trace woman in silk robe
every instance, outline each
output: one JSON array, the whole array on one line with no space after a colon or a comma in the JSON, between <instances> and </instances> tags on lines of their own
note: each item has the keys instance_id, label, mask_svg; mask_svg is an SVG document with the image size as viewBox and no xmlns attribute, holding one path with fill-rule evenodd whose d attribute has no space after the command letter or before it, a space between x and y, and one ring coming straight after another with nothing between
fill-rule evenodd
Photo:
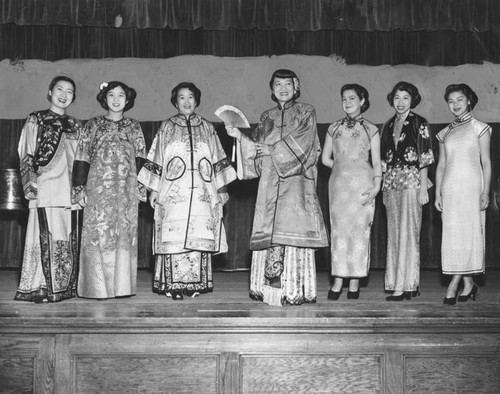
<instances>
[{"instance_id":1,"label":"woman in silk robe","mask_svg":"<svg viewBox=\"0 0 500 394\"><path fill-rule=\"evenodd\" d=\"M387 259L385 277L385 290L393 293L386 298L387 301L401 301L419 294L420 268L420 235L422 219L422 206L429 202L428 189L431 185L427 175L429 166L434 163L430 134L427 120L412 111L421 101L421 97L416 86L407 82L398 82L387 97L389 103L395 110L396 114L384 124L381 134L381 155L384 174L382 187L384 204L386 208L388 240L387 245Z\"/></svg>"},{"instance_id":2,"label":"woman in silk robe","mask_svg":"<svg viewBox=\"0 0 500 394\"><path fill-rule=\"evenodd\" d=\"M475 300L479 289L473 280L472 275L485 273L485 211L489 204L489 196L491 177L491 165L490 150L491 126L473 117L472 112L479 99L474 91L466 84L456 84L447 86L444 97L455 120L436 135L439 143L439 160L436 172L436 195L435 206L442 214L442 244L441 249L443 274L452 276L443 303L447 305L455 305L456 301L465 302L471 298ZM460 292L458 286L463 278L463 287Z\"/></svg>"},{"instance_id":3,"label":"woman in silk robe","mask_svg":"<svg viewBox=\"0 0 500 394\"><path fill-rule=\"evenodd\" d=\"M73 80L64 76L58 76L53 79L49 86L48 97L51 104L48 110L34 112L29 115L21 134L18 148L24 193L29 202L29 213L21 277L15 300L32 301L36 303L56 302L75 296L78 271L78 250L80 206L71 204L71 183L73 162L81 126L78 120L66 114L66 110L76 97L75 84Z\"/></svg>"},{"instance_id":4,"label":"woman in silk robe","mask_svg":"<svg viewBox=\"0 0 500 394\"><path fill-rule=\"evenodd\" d=\"M154 239L155 267L153 291L171 297L175 300L182 300L185 295L192 297L213 290L211 256L215 253L225 253L228 249L223 222L223 206L229 199L224 187L236 179L236 173L227 158L212 124L194 112L196 107L200 104L201 92L193 83L182 82L172 90L171 102L178 109L179 113L163 122L148 153L147 160L139 175L139 180L151 191L149 201L155 210Z\"/></svg>"},{"instance_id":5,"label":"woman in silk robe","mask_svg":"<svg viewBox=\"0 0 500 394\"><path fill-rule=\"evenodd\" d=\"M136 289L138 242L138 205L140 200L146 201L146 190L137 183L137 174L146 156L146 147L141 127L138 121L124 116L124 112L132 108L135 101L136 91L118 80L107 83L103 83L97 96L98 101L107 114L98 116L88 121L80 135L73 173L73 199L85 206L84 213L80 262L80 273L78 281L78 297L102 299L135 295Z\"/></svg>"},{"instance_id":6,"label":"woman in silk robe","mask_svg":"<svg viewBox=\"0 0 500 394\"><path fill-rule=\"evenodd\" d=\"M368 276L370 264L370 238L375 206L375 199L380 189L382 174L380 155L380 135L376 126L364 118L363 114L370 106L368 91L363 86L356 84L348 84L341 87L342 106L345 113L344 118L331 124L325 137L322 154L322 163L332 169L329 180L329 192L331 235L331 274L334 280L326 298L337 301L342 293L344 278L349 280L347 299L359 299L359 279Z\"/></svg>"},{"instance_id":7,"label":"woman in silk robe","mask_svg":"<svg viewBox=\"0 0 500 394\"><path fill-rule=\"evenodd\" d=\"M236 128L227 125L228 134L238 139L239 155L238 171L243 179L260 178L250 245L253 250L250 285L250 298L261 300L271 305L281 305L284 301L295 305L316 301L315 249L328 246L328 241L322 213L316 192L317 172L317 164L320 153L320 146L317 134L315 109L310 105L295 101L300 95L299 80L293 71L281 69L274 72L270 82L272 98L279 105L264 112L252 138L247 137Z\"/></svg>"}]
</instances>

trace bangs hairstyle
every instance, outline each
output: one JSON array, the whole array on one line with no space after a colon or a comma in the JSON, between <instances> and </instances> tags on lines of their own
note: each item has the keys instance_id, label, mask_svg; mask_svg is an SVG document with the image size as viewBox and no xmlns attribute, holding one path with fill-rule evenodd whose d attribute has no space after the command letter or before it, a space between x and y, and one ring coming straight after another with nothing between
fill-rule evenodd
<instances>
[{"instance_id":1,"label":"bangs hairstyle","mask_svg":"<svg viewBox=\"0 0 500 394\"><path fill-rule=\"evenodd\" d=\"M200 89L198 89L194 83L188 82L182 82L177 85L177 86L173 88L171 94L171 98L170 100L173 106L177 108L177 102L178 94L181 89L187 89L193 93L195 98L196 106L197 107L200 105L201 101L201 93Z\"/></svg>"},{"instance_id":2,"label":"bangs hairstyle","mask_svg":"<svg viewBox=\"0 0 500 394\"><path fill-rule=\"evenodd\" d=\"M366 88L358 84L347 84L342 86L341 91L341 97L343 96L344 92L348 90L352 90L356 93L360 100L364 99L364 102L361 107L361 113L363 113L367 110L369 109L370 105L369 98L369 94Z\"/></svg>"},{"instance_id":3,"label":"bangs hairstyle","mask_svg":"<svg viewBox=\"0 0 500 394\"><path fill-rule=\"evenodd\" d=\"M445 92L444 96L444 100L447 102L450 94L454 92L460 92L464 94L467 98L470 103L468 106L469 106L470 110L473 110L476 105L478 101L478 97L474 91L466 84L461 83L463 84L454 84L447 86Z\"/></svg>"},{"instance_id":4,"label":"bangs hairstyle","mask_svg":"<svg viewBox=\"0 0 500 394\"><path fill-rule=\"evenodd\" d=\"M269 84L271 91L273 91L274 78L283 78L292 79L293 84L294 88L294 94L291 100L292 102L300 97L300 84L299 80L297 76L293 71L286 69L278 69L273 73L271 78ZM272 101L279 102L275 96L272 92L271 97Z\"/></svg>"},{"instance_id":5,"label":"bangs hairstyle","mask_svg":"<svg viewBox=\"0 0 500 394\"><path fill-rule=\"evenodd\" d=\"M403 81L399 81L394 87L391 92L387 95L387 99L391 107L395 107L393 102L397 91L404 91L410 94L411 98L411 103L410 108L413 109L421 102L421 96L416 86L410 83Z\"/></svg>"},{"instance_id":6,"label":"bangs hairstyle","mask_svg":"<svg viewBox=\"0 0 500 394\"><path fill-rule=\"evenodd\" d=\"M132 108L133 108L137 94L134 88L128 87L125 83L118 81L112 81L107 84L107 86L100 90L96 98L99 103L100 103L101 107L107 111L109 110L106 99L107 97L107 93L115 88L119 86L124 90L126 98L126 103L123 112L127 111Z\"/></svg>"},{"instance_id":7,"label":"bangs hairstyle","mask_svg":"<svg viewBox=\"0 0 500 394\"><path fill-rule=\"evenodd\" d=\"M58 81L65 81L71 83L73 87L73 98L71 103L73 103L76 99L76 85L73 79L70 78L66 76L57 76L52 79L52 80L49 85L48 91L47 94L47 98L50 103L51 99L51 93Z\"/></svg>"}]
</instances>

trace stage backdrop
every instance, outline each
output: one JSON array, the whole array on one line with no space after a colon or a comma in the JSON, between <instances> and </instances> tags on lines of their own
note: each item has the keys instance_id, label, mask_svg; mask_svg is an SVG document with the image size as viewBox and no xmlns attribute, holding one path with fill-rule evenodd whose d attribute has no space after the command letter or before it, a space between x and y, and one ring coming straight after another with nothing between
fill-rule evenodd
<instances>
[{"instance_id":1,"label":"stage backdrop","mask_svg":"<svg viewBox=\"0 0 500 394\"><path fill-rule=\"evenodd\" d=\"M127 114L140 121L160 121L176 112L169 102L171 89L181 81L192 81L202 90L202 101L198 112L209 120L218 121L213 112L222 104L231 104L240 108L247 116L251 123L256 123L261 113L272 105L268 82L273 71L279 68L289 68L297 73L301 82L302 101L312 104L316 109L318 123L329 123L341 116L340 89L344 83L360 83L368 89L372 105L366 114L367 118L376 123L384 123L393 113L386 99L387 94L396 82L403 80L413 83L418 87L423 99L417 111L432 123L445 123L452 120L443 96L444 89L450 83L467 82L479 96L479 104L474 112L478 118L488 122L500 122L500 65L489 63L448 67L439 66L429 67L412 65L382 66L346 65L335 57L292 55L283 56L242 58L223 58L212 56L182 56L165 59L149 59L127 58L93 60L89 59L74 59L52 62L37 60L19 60L13 62L7 59L0 62L0 113L1 119L21 119L34 109L45 108L47 104L45 92L50 81L57 74L69 75L77 82L77 101L70 109L70 113L80 119L88 119L103 112L95 99L102 81L120 80L135 88L138 92L135 107Z\"/></svg>"},{"instance_id":2,"label":"stage backdrop","mask_svg":"<svg viewBox=\"0 0 500 394\"><path fill-rule=\"evenodd\" d=\"M14 168L18 166L16 150L21 128L28 113L34 110L47 108L46 93L49 82L56 74L65 74L77 80L77 100L70 108L70 113L84 121L103 112L95 98L101 82L116 79L124 81L138 91L136 106L127 115L140 120L149 147L161 121L177 112L170 103L170 91L178 82L186 80L195 82L202 91L201 105L197 112L215 123L217 131L225 148L229 152L232 142L213 113L221 104L232 104L243 110L254 127L262 111L274 105L270 98L269 77L276 68L291 68L297 72L301 81L302 101L313 104L317 110L319 136L323 140L329 123L343 116L339 94L341 85L350 82L360 83L369 89L371 106L365 116L379 126L393 114L385 96L399 79L416 83L424 99L415 111L430 120L434 135L452 119L442 95L445 87L451 83L466 81L479 95L479 103L474 112L478 118L489 122L493 125L492 156L494 167L492 190L498 191L500 175L500 142L498 137L500 130L500 65L490 64L449 67L429 67L410 65L394 66L370 66L346 65L334 58L315 56L287 56L245 58L221 58L210 56L183 56L166 59L148 59L126 58L95 60L77 59L52 62L33 60L0 62L0 168ZM248 246L253 217L257 181L237 181L229 186L230 199L225 208L225 221L228 235L229 253L217 256L214 262L215 269L249 269L251 256ZM18 268L21 264L27 212L0 211L0 267ZM429 203L424 207L421 243L422 268L440 268L441 217ZM386 241L385 210L378 196L372 235L372 268L385 268L385 249ZM139 224L139 267L148 268L152 265L151 244L152 212L148 205L141 202ZM500 217L497 210L490 207L487 212L487 267L500 267ZM329 174L328 169L319 164L318 193L327 225L329 220L327 185ZM329 270L330 251L326 248L317 252L318 269ZM435 192L431 188L431 202ZM434 168L430 178L434 180ZM434 146L437 155L437 142Z\"/></svg>"}]
</instances>

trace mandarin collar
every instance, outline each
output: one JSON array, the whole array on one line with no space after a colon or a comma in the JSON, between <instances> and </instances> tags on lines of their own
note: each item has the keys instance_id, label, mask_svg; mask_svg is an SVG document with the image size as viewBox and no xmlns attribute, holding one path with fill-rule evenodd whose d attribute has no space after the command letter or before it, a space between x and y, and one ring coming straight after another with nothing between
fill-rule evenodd
<instances>
[{"instance_id":1,"label":"mandarin collar","mask_svg":"<svg viewBox=\"0 0 500 394\"><path fill-rule=\"evenodd\" d=\"M290 100L286 102L285 103L282 108L278 102L278 109L281 111L286 110L290 108L295 104L295 100Z\"/></svg>"},{"instance_id":2,"label":"mandarin collar","mask_svg":"<svg viewBox=\"0 0 500 394\"><path fill-rule=\"evenodd\" d=\"M180 126L187 126L188 122L192 126L196 126L200 124L201 124L201 117L195 113L193 111L193 113L189 115L189 117L184 116L186 115L180 114L175 115L172 117L172 121L176 124Z\"/></svg>"},{"instance_id":3,"label":"mandarin collar","mask_svg":"<svg viewBox=\"0 0 500 394\"><path fill-rule=\"evenodd\" d=\"M470 112L467 112L461 116L459 117L455 117L455 119L453 122L454 125L461 124L467 122L472 119L472 112L468 111Z\"/></svg>"},{"instance_id":4,"label":"mandarin collar","mask_svg":"<svg viewBox=\"0 0 500 394\"><path fill-rule=\"evenodd\" d=\"M350 117L348 114L345 118L342 119L342 124L346 124L348 128L351 128L355 126L357 122L358 123L362 123L364 119L362 114L358 114L358 115L354 117Z\"/></svg>"}]
</instances>

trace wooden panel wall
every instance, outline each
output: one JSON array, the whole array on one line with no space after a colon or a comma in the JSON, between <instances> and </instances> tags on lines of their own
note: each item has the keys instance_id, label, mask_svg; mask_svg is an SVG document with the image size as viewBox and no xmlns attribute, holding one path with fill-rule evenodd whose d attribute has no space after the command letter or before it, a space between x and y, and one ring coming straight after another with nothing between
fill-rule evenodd
<instances>
[{"instance_id":1,"label":"wooden panel wall","mask_svg":"<svg viewBox=\"0 0 500 394\"><path fill-rule=\"evenodd\" d=\"M500 386L500 355L497 350L500 343L500 334L496 328L489 332L482 330L479 334L468 331L461 333L421 333L347 333L304 332L292 333L232 332L208 333L204 330L179 333L67 334L37 335L5 334L0 339L0 391L22 393L236 393L483 393L497 393Z\"/></svg>"}]
</instances>

